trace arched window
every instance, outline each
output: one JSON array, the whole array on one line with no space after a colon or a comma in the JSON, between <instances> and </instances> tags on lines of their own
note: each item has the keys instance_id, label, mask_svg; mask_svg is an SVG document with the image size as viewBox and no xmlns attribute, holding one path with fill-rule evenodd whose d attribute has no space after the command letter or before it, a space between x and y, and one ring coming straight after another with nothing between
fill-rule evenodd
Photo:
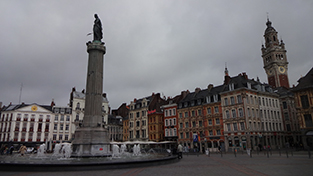
<instances>
[{"instance_id":1,"label":"arched window","mask_svg":"<svg viewBox=\"0 0 313 176\"><path fill-rule=\"evenodd\" d=\"M229 111L227 109L226 111L226 118L229 119L230 117Z\"/></svg>"},{"instance_id":2,"label":"arched window","mask_svg":"<svg viewBox=\"0 0 313 176\"><path fill-rule=\"evenodd\" d=\"M234 108L232 111L232 117L235 118L236 118L236 110Z\"/></svg>"}]
</instances>

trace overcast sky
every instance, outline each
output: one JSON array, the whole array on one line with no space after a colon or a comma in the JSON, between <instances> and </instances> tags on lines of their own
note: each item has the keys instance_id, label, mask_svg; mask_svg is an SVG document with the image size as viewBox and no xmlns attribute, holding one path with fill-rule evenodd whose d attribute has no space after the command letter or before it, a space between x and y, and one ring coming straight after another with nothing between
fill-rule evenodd
<instances>
[{"instance_id":1,"label":"overcast sky","mask_svg":"<svg viewBox=\"0 0 313 176\"><path fill-rule=\"evenodd\" d=\"M273 27L277 30L279 38L283 39L287 50L288 68L290 86L297 84L297 80L311 69L313 65L313 34L313 1L308 0L304 1L285 0L275 1L256 0L252 1L194 0L142 0L114 1L110 0L88 1L73 1L59 0L49 1L35 0L21 1L11 0L0 0L0 101L5 105L19 103L20 88L23 83L21 101L28 104L33 103L48 105L53 98L57 106L66 106L69 102L69 96L73 86L79 91L86 88L87 63L88 57L86 50L86 42L92 40L92 36L85 36L93 30L94 12L98 14L103 26L103 40L106 44L107 52L104 57L104 92L106 92L112 109L118 108L124 102L128 104L135 98L142 98L158 92L167 97L177 95L184 90L194 91L197 86L204 90L210 84L219 85L223 83L225 63L226 61L230 76L235 76L242 72L246 72L250 78L260 77L261 82L267 82L261 55L261 46L264 41L263 35L266 28L267 12Z\"/></svg>"}]
</instances>

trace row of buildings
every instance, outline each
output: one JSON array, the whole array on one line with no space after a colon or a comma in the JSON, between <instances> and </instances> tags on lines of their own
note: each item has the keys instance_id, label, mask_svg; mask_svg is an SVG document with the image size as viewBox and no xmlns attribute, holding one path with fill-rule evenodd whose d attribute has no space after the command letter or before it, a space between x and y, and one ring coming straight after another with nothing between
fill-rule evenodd
<instances>
[{"instance_id":1,"label":"row of buildings","mask_svg":"<svg viewBox=\"0 0 313 176\"><path fill-rule=\"evenodd\" d=\"M216 86L210 85L205 89L196 88L194 92L184 91L173 98L161 98L159 94L153 94L147 97L131 101L129 105L129 109L125 109L129 114L123 121L123 140L147 140L152 141L173 140L178 142L189 148L195 148L201 151L207 148L217 149L219 145L223 150L252 148L256 149L259 146L271 146L271 148L286 147L294 146L313 147L312 142L312 88L313 84L312 70L304 77L300 79L298 85L290 89L288 75L288 63L284 41L278 41L277 33L269 19L266 23L267 27L264 33L265 44L261 48L264 68L268 78L268 84L262 83L257 79L249 79L247 73L242 73L237 76L230 77L227 68L225 68L225 75L223 84Z\"/></svg>"},{"instance_id":2,"label":"row of buildings","mask_svg":"<svg viewBox=\"0 0 313 176\"><path fill-rule=\"evenodd\" d=\"M184 91L172 98L161 97L159 93L153 93L146 97L135 99L128 104L124 103L117 109L111 111L106 95L103 93L102 120L102 127L109 129L110 141L171 141L181 144L187 148L203 151L207 148L215 151L219 146L225 151L230 151L236 149L244 150L248 148L256 149L260 146L271 146L271 148L286 147L313 147L313 125L312 121L313 111L313 68L303 77L299 79L297 86L290 88L288 77L288 63L284 41L278 39L276 30L272 27L272 23L268 20L266 29L264 33L265 44L261 47L264 69L268 78L268 84L249 78L246 73L241 73L236 76L230 76L226 67L224 78L221 84L216 86L210 84L204 89L197 88L192 92ZM35 145L45 142L53 142L72 141L75 137L75 131L83 122L85 102L85 93L76 91L74 87L70 95L69 107L56 107L53 101L49 106L34 104L5 105L0 112L0 140L3 144L10 142L14 144L27 143L31 145Z\"/></svg>"},{"instance_id":3,"label":"row of buildings","mask_svg":"<svg viewBox=\"0 0 313 176\"><path fill-rule=\"evenodd\" d=\"M29 146L35 146L44 143L49 143L50 149L53 143L66 142L72 141L75 137L75 130L82 125L84 115L85 99L85 91L79 92L73 87L70 96L69 107L57 107L52 99L51 105L27 104L24 103L16 105L10 104L7 106L2 107L0 117L0 139L1 143L20 144L26 144ZM122 118L110 115L109 114L109 102L107 99L106 94L103 94L102 113L102 127L109 129L110 139L113 140L122 140Z\"/></svg>"}]
</instances>

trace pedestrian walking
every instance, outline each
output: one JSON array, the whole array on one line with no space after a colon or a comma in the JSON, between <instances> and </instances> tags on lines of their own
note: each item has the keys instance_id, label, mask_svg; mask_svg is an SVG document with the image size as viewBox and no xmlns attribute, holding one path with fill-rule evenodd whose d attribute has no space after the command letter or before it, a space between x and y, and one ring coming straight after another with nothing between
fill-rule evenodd
<instances>
[{"instance_id":1,"label":"pedestrian walking","mask_svg":"<svg viewBox=\"0 0 313 176\"><path fill-rule=\"evenodd\" d=\"M10 154L11 156L14 150L13 144L10 148Z\"/></svg>"},{"instance_id":2,"label":"pedestrian walking","mask_svg":"<svg viewBox=\"0 0 313 176\"><path fill-rule=\"evenodd\" d=\"M183 148L181 144L179 144L177 148L178 155L178 159L182 159L183 155L182 157Z\"/></svg>"}]
</instances>

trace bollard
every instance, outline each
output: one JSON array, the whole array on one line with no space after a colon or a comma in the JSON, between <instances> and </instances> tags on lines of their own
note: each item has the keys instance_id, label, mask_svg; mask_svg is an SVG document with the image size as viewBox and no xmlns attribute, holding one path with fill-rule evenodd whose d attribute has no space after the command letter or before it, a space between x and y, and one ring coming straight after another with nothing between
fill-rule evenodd
<instances>
[{"instance_id":1,"label":"bollard","mask_svg":"<svg viewBox=\"0 0 313 176\"><path fill-rule=\"evenodd\" d=\"M287 158L289 158L288 155L288 151L286 149L286 154Z\"/></svg>"},{"instance_id":2,"label":"bollard","mask_svg":"<svg viewBox=\"0 0 313 176\"><path fill-rule=\"evenodd\" d=\"M236 149L234 149L234 154L236 158Z\"/></svg>"}]
</instances>

